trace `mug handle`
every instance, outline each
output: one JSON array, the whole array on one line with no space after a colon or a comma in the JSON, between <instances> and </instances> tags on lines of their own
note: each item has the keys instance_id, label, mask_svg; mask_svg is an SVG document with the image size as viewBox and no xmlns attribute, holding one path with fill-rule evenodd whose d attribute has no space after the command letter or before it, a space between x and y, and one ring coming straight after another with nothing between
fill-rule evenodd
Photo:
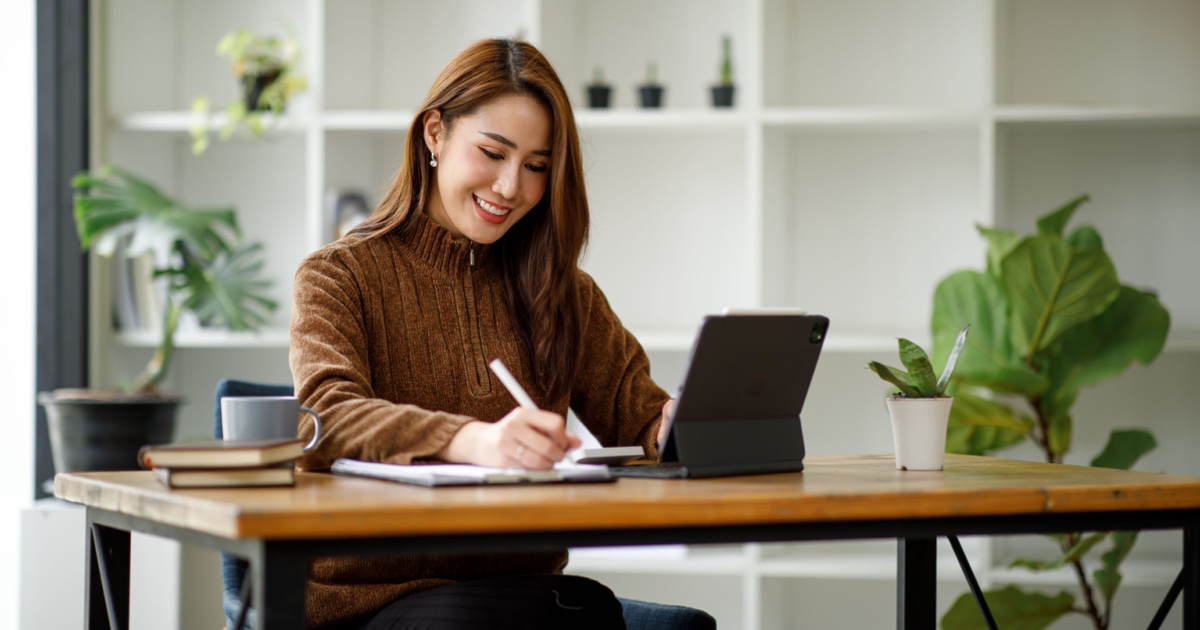
<instances>
[{"instance_id":1,"label":"mug handle","mask_svg":"<svg viewBox=\"0 0 1200 630\"><path fill-rule=\"evenodd\" d=\"M300 411L311 415L315 426L315 433L313 438L307 445L302 448L303 452L307 453L314 449L318 443L322 433L321 420L317 412L310 408L306 407L300 407Z\"/></svg>"}]
</instances>

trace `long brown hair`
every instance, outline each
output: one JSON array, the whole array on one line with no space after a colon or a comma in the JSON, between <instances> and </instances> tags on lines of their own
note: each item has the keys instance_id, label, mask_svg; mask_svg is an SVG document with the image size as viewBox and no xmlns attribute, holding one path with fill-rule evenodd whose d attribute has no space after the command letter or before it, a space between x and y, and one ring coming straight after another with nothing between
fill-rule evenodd
<instances>
[{"instance_id":1,"label":"long brown hair","mask_svg":"<svg viewBox=\"0 0 1200 630\"><path fill-rule=\"evenodd\" d=\"M372 237L407 228L412 216L423 211L429 198L434 172L428 164L431 156L423 138L423 123L427 113L437 109L448 134L459 117L470 115L499 97L514 94L532 97L542 103L551 113L552 141L547 190L541 201L489 249L489 256L499 256L503 273L506 305L531 355L542 391L551 402L570 392L580 348L581 322L577 264L588 236L589 218L577 129L568 97L562 83L546 58L531 43L496 39L476 42L451 60L436 79L408 130L402 163L385 198L367 220L353 231Z\"/></svg>"}]
</instances>

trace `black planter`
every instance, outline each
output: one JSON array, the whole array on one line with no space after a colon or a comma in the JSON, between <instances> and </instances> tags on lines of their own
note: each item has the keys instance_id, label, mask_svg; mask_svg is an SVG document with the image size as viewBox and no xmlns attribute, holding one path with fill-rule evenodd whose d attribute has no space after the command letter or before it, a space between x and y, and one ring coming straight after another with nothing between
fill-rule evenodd
<instances>
[{"instance_id":1,"label":"black planter","mask_svg":"<svg viewBox=\"0 0 1200 630\"><path fill-rule=\"evenodd\" d=\"M608 108L610 106L611 86L602 84L587 85L588 103L589 108L598 109Z\"/></svg>"},{"instance_id":2,"label":"black planter","mask_svg":"<svg viewBox=\"0 0 1200 630\"><path fill-rule=\"evenodd\" d=\"M258 75L247 74L242 76L241 80L245 107L248 112L257 111L265 111L269 109L259 101L263 90L274 82L280 76L280 71L274 71L266 74Z\"/></svg>"},{"instance_id":3,"label":"black planter","mask_svg":"<svg viewBox=\"0 0 1200 630\"><path fill-rule=\"evenodd\" d=\"M734 106L735 86L729 85L718 85L711 88L713 106L717 108L730 108Z\"/></svg>"},{"instance_id":4,"label":"black planter","mask_svg":"<svg viewBox=\"0 0 1200 630\"><path fill-rule=\"evenodd\" d=\"M663 105L663 99L665 91L664 87L660 85L641 85L638 89L640 104L642 108L661 108Z\"/></svg>"},{"instance_id":5,"label":"black planter","mask_svg":"<svg viewBox=\"0 0 1200 630\"><path fill-rule=\"evenodd\" d=\"M39 393L38 402L46 409L54 464L57 473L114 470L131 470L139 468L138 451L142 445L167 443L172 440L178 407L182 401L178 399L162 399L150 401L128 401L116 402L81 399L56 399L50 392Z\"/></svg>"}]
</instances>

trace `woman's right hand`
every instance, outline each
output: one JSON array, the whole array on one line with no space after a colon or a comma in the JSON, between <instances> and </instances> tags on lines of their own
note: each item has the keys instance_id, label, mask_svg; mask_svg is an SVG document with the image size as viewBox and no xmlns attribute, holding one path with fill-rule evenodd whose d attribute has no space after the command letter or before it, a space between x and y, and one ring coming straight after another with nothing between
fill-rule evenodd
<instances>
[{"instance_id":1,"label":"woman's right hand","mask_svg":"<svg viewBox=\"0 0 1200 630\"><path fill-rule=\"evenodd\" d=\"M465 424L438 455L444 461L498 467L519 467L529 469L548 469L563 458L568 451L580 446L581 440L566 430L566 423L563 417L550 411L527 409L518 407L495 423L476 421Z\"/></svg>"}]
</instances>

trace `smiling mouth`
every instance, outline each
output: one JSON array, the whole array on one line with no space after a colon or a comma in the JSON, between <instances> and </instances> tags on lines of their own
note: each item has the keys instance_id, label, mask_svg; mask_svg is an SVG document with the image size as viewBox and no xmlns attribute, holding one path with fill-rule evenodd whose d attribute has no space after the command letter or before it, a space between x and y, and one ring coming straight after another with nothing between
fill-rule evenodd
<instances>
[{"instance_id":1,"label":"smiling mouth","mask_svg":"<svg viewBox=\"0 0 1200 630\"><path fill-rule=\"evenodd\" d=\"M511 208L497 206L473 194L474 202L483 210L489 214L498 217L505 217L511 210Z\"/></svg>"}]
</instances>

